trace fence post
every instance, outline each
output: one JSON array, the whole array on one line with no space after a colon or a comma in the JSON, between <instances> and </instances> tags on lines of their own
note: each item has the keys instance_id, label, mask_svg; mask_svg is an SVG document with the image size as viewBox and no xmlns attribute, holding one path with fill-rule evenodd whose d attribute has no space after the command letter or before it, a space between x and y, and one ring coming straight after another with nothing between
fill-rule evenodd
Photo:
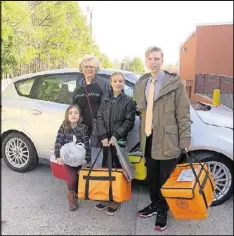
<instances>
[{"instance_id":1,"label":"fence post","mask_svg":"<svg viewBox=\"0 0 234 236\"><path fill-rule=\"evenodd\" d=\"M213 105L218 106L220 105L220 89L215 89L213 92Z\"/></svg>"},{"instance_id":2,"label":"fence post","mask_svg":"<svg viewBox=\"0 0 234 236\"><path fill-rule=\"evenodd\" d=\"M206 77L204 73L203 75L203 79L204 77L203 84L203 94L204 96L204 91L205 81Z\"/></svg>"}]
</instances>

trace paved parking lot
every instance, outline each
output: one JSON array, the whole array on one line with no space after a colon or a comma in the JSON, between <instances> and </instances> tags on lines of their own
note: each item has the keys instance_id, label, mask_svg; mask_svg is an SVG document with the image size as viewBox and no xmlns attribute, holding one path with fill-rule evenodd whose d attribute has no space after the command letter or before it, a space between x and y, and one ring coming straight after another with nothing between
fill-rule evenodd
<instances>
[{"instance_id":1,"label":"paved parking lot","mask_svg":"<svg viewBox=\"0 0 234 236\"><path fill-rule=\"evenodd\" d=\"M11 171L1 159L2 169L2 235L20 234L29 235L46 235L117 235L190 235L233 235L233 198L221 205L209 208L209 216L207 220L187 221L175 221L173 217L169 214L168 227L164 232L157 232L153 229L155 218L141 219L137 217L137 210L147 205L149 201L147 186L137 182L133 183L132 197L131 201L123 203L119 212L114 216L108 216L103 212L96 211L94 208L96 202L88 201L81 201L79 209L74 212L69 212L66 194L65 182L61 180L56 179L52 176L50 166L44 160L34 171L26 173L19 173Z\"/></svg>"}]
</instances>

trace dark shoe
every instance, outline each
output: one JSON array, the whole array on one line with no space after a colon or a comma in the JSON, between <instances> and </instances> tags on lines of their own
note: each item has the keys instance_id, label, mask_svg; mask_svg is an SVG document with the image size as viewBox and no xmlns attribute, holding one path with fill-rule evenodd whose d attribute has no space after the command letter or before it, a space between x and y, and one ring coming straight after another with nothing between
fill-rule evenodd
<instances>
[{"instance_id":1,"label":"dark shoe","mask_svg":"<svg viewBox=\"0 0 234 236\"><path fill-rule=\"evenodd\" d=\"M154 229L158 231L161 231L166 229L167 225L167 210L159 210L156 217L156 220Z\"/></svg>"},{"instance_id":2,"label":"dark shoe","mask_svg":"<svg viewBox=\"0 0 234 236\"><path fill-rule=\"evenodd\" d=\"M108 202L103 202L98 204L95 206L96 211L97 210L104 210L108 208L108 206L112 203Z\"/></svg>"},{"instance_id":3,"label":"dark shoe","mask_svg":"<svg viewBox=\"0 0 234 236\"><path fill-rule=\"evenodd\" d=\"M157 214L158 208L158 206L156 204L152 203L151 204L138 212L139 217L145 218L153 216L153 215Z\"/></svg>"},{"instance_id":4,"label":"dark shoe","mask_svg":"<svg viewBox=\"0 0 234 236\"><path fill-rule=\"evenodd\" d=\"M112 216L115 215L120 208L121 207L121 203L118 203L114 202L108 207L107 214L108 215Z\"/></svg>"},{"instance_id":5,"label":"dark shoe","mask_svg":"<svg viewBox=\"0 0 234 236\"><path fill-rule=\"evenodd\" d=\"M68 191L67 197L69 202L69 209L70 211L74 211L78 208L77 197L75 191Z\"/></svg>"}]
</instances>

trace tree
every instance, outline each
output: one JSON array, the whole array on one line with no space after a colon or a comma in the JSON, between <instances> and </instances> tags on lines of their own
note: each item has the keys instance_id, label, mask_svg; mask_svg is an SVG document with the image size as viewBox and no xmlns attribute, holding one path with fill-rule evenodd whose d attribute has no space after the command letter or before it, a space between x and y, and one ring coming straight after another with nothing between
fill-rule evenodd
<instances>
[{"instance_id":1,"label":"tree","mask_svg":"<svg viewBox=\"0 0 234 236\"><path fill-rule=\"evenodd\" d=\"M121 70L125 70L129 71L130 70L131 58L127 57L125 57L122 62L121 65Z\"/></svg>"},{"instance_id":2,"label":"tree","mask_svg":"<svg viewBox=\"0 0 234 236\"><path fill-rule=\"evenodd\" d=\"M111 63L108 57L101 52L98 46L91 36L90 28L87 23L77 2L78 1L2 1L2 33L1 37L2 49L2 71L3 75L12 72L16 75L35 72L43 70L78 66L78 60L86 54L94 54L100 59L102 68L111 67Z\"/></svg>"},{"instance_id":3,"label":"tree","mask_svg":"<svg viewBox=\"0 0 234 236\"><path fill-rule=\"evenodd\" d=\"M103 68L111 68L112 67L112 63L111 62L107 56L103 54L102 54L98 57L100 64L100 66Z\"/></svg>"},{"instance_id":4,"label":"tree","mask_svg":"<svg viewBox=\"0 0 234 236\"><path fill-rule=\"evenodd\" d=\"M34 34L30 26L31 24L30 11L27 7L24 2L8 1L1 1L2 9L2 33L1 37L2 49L2 73L9 73L13 70L21 69L20 68L23 63L31 60L32 53L28 49L29 36Z\"/></svg>"},{"instance_id":5,"label":"tree","mask_svg":"<svg viewBox=\"0 0 234 236\"><path fill-rule=\"evenodd\" d=\"M144 69L144 65L141 59L142 58L136 57L134 57L130 64L130 69L129 67L130 71L140 74L143 73Z\"/></svg>"}]
</instances>

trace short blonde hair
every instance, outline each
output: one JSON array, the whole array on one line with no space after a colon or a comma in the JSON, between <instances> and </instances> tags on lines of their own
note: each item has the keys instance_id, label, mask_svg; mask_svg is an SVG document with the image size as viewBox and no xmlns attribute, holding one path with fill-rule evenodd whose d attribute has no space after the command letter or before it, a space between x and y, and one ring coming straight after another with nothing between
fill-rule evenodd
<instances>
[{"instance_id":1,"label":"short blonde hair","mask_svg":"<svg viewBox=\"0 0 234 236\"><path fill-rule=\"evenodd\" d=\"M162 49L156 46L152 46L148 48L145 53L145 57L147 58L151 52L161 52L162 58L164 57L164 54L162 50L160 50Z\"/></svg>"},{"instance_id":2,"label":"short blonde hair","mask_svg":"<svg viewBox=\"0 0 234 236\"><path fill-rule=\"evenodd\" d=\"M117 75L121 75L123 78L125 82L125 76L122 72L116 71L118 72L113 72L110 77L110 84L112 82L112 78Z\"/></svg>"},{"instance_id":3,"label":"short blonde hair","mask_svg":"<svg viewBox=\"0 0 234 236\"><path fill-rule=\"evenodd\" d=\"M87 55L83 57L80 62L79 67L80 72L84 71L83 70L83 64L87 61L94 61L96 65L96 73L100 68L99 61L97 59L94 55Z\"/></svg>"}]
</instances>

